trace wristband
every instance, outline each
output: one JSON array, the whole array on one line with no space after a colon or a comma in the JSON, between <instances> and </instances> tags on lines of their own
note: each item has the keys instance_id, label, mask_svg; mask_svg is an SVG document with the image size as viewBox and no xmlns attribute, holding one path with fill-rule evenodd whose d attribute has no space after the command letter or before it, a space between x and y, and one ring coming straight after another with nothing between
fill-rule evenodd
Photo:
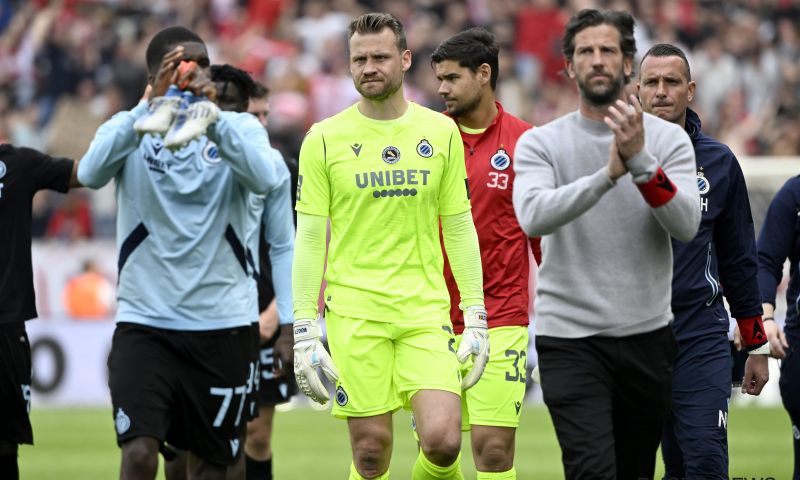
<instances>
[{"instance_id":1,"label":"wristband","mask_svg":"<svg viewBox=\"0 0 800 480\"><path fill-rule=\"evenodd\" d=\"M763 326L763 322L760 315L757 316L741 318L736 319L740 332L743 344L748 351L755 349L762 346L768 340Z\"/></svg>"},{"instance_id":2,"label":"wristband","mask_svg":"<svg viewBox=\"0 0 800 480\"><path fill-rule=\"evenodd\" d=\"M653 208L659 207L670 201L677 194L677 188L666 175L659 166L654 176L648 182L641 184L637 184L637 187L647 203Z\"/></svg>"},{"instance_id":3,"label":"wristband","mask_svg":"<svg viewBox=\"0 0 800 480\"><path fill-rule=\"evenodd\" d=\"M293 335L295 342L300 340L317 339L321 337L321 333L316 319L297 319L293 324Z\"/></svg>"},{"instance_id":4,"label":"wristband","mask_svg":"<svg viewBox=\"0 0 800 480\"><path fill-rule=\"evenodd\" d=\"M762 317L762 322L771 321L775 321L774 317L770 316L768 317Z\"/></svg>"},{"instance_id":5,"label":"wristband","mask_svg":"<svg viewBox=\"0 0 800 480\"><path fill-rule=\"evenodd\" d=\"M770 347L769 342L767 342L762 345L752 350L748 351L748 355L769 355L770 353Z\"/></svg>"}]
</instances>

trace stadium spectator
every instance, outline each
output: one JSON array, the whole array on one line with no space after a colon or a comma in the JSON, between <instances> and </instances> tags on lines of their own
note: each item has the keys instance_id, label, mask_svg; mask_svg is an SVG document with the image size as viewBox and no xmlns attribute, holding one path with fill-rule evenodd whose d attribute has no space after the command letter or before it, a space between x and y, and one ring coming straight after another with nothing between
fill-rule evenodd
<instances>
[{"instance_id":1,"label":"stadium spectator","mask_svg":"<svg viewBox=\"0 0 800 480\"><path fill-rule=\"evenodd\" d=\"M37 317L33 279L31 252L31 203L35 192L45 189L55 190L63 193L71 188L80 186L76 177L78 162L64 158L54 158L32 149L15 147L4 143L0 148L0 223L4 226L0 230L0 345L0 408L3 413L3 419L0 423L0 478L14 480L19 479L18 458L18 444L33 444L33 435L29 417L31 406L31 351L25 325L26 321Z\"/></svg>"},{"instance_id":2,"label":"stadium spectator","mask_svg":"<svg viewBox=\"0 0 800 480\"><path fill-rule=\"evenodd\" d=\"M330 395L315 370L319 366L336 386L332 415L347 419L353 455L349 478L387 478L392 448L392 413L403 406L413 411L421 448L410 478L463 479L460 468L460 391L477 383L489 354L478 242L470 212L462 145L456 125L444 116L406 100L402 88L404 75L412 64L402 23L389 13L369 13L352 20L349 27L350 70L361 100L342 112L311 127L302 145L297 201L298 223L297 248L293 266L295 371L299 388L315 402L326 403ZM449 298L442 272L443 264L439 230L440 219L447 252L460 289L466 324L458 356L462 362L472 355L475 364L459 385L459 367L449 320ZM323 347L317 318L317 301L325 259L326 224L329 217L331 228L325 307L327 335L335 365Z\"/></svg>"},{"instance_id":3,"label":"stadium spectator","mask_svg":"<svg viewBox=\"0 0 800 480\"><path fill-rule=\"evenodd\" d=\"M538 263L540 257L539 238L529 239L520 228L514 213L511 195L514 176L512 167L514 150L518 137L533 126L505 112L494 94L498 78L499 49L492 34L482 28L473 28L451 37L440 44L431 56L432 65L440 85L438 90L445 102L448 113L458 125L464 149L472 212L480 244L485 302L492 347L490 358L481 380L472 388L462 392L462 429L470 431L472 450L479 478L517 478L514 468L515 440L527 378L528 317L529 303L529 244ZM457 284L445 259L445 276L451 300L450 317L459 345L464 327Z\"/></svg>"},{"instance_id":4,"label":"stadium spectator","mask_svg":"<svg viewBox=\"0 0 800 480\"><path fill-rule=\"evenodd\" d=\"M558 437L566 478L653 478L655 456L669 408L672 368L677 348L669 323L673 320L669 296L672 271L670 236L685 242L694 237L700 220L692 144L683 129L643 112L634 95L625 99L624 88L634 73L634 19L626 12L586 9L569 18L562 43L567 75L576 82L580 93L579 110L523 134L517 143L515 159L514 207L520 224L529 236L542 236L543 257L539 272L535 303L537 318L535 332L542 391Z\"/></svg>"},{"instance_id":5,"label":"stadium spectator","mask_svg":"<svg viewBox=\"0 0 800 480\"><path fill-rule=\"evenodd\" d=\"M563 29L568 17L563 10L559 8L557 0L525 0L516 15L516 30L515 47L517 72L524 79L529 91L533 93L540 82L551 82L559 80L559 75L563 67L563 63L559 47Z\"/></svg>"},{"instance_id":6,"label":"stadium spectator","mask_svg":"<svg viewBox=\"0 0 800 480\"><path fill-rule=\"evenodd\" d=\"M109 381L118 442L122 449L121 478L156 478L159 448L164 442L189 451L189 478L224 478L226 469L239 458L243 424L235 396L242 406L250 377L249 367L254 343L251 326L258 316L251 286L252 266L248 261L243 240L248 230L249 195L266 193L280 182L275 169L278 164L261 125L248 113L219 112L208 100L189 104L182 128L174 124L164 141L158 133L138 135L133 126L141 118L156 119L165 113L164 131L174 113L164 97L170 85L187 79L187 91L213 99L218 92L208 77L209 59L206 46L200 36L184 27L172 27L159 31L149 43L146 54L149 77L149 100L118 114L100 128L79 168L79 177L88 187L99 188L114 178L117 186L119 253L119 283L117 323L109 359ZM203 122L215 122L206 133L172 150L164 146L174 132L205 131ZM194 61L198 67L178 78L177 68L180 61Z\"/></svg>"},{"instance_id":7,"label":"stadium spectator","mask_svg":"<svg viewBox=\"0 0 800 480\"><path fill-rule=\"evenodd\" d=\"M76 192L66 196L65 200L53 210L49 219L46 232L46 236L50 238L73 241L81 239L91 239L93 236L93 225L90 207L86 196Z\"/></svg>"},{"instance_id":8,"label":"stadium spectator","mask_svg":"<svg viewBox=\"0 0 800 480\"><path fill-rule=\"evenodd\" d=\"M297 392L293 369L287 359L291 357L293 345L292 326L293 314L290 310L279 313L275 298L272 258L276 251L267 238L269 225L263 224L264 233L260 234L257 248L259 253L259 267L258 290L260 315L259 358L257 375L260 375L255 399L257 408L256 416L247 424L247 436L245 445L246 465L246 479L251 480L271 480L274 452L272 448L272 432L276 405L288 402ZM254 114L265 129L268 125L269 107L268 89L260 83L256 83L249 99L248 112ZM291 179L290 191L293 205L298 175L297 156L290 157L285 154L283 156L290 173ZM278 147L272 136L271 141L274 147Z\"/></svg>"},{"instance_id":9,"label":"stadium spectator","mask_svg":"<svg viewBox=\"0 0 800 480\"><path fill-rule=\"evenodd\" d=\"M701 217L698 234L689 242L673 241L674 266L672 288L673 331L678 342L678 352L673 373L672 406L661 441L666 478L728 478L727 417L731 391L731 352L728 340L728 322L719 320L729 318L722 299L723 292L737 321L743 345L751 353L746 362L742 392L758 396L769 377L767 358L769 348L762 320L757 275L758 265L752 216L744 177L736 158L727 147L702 132L700 118L689 106L695 95L696 85L691 76L689 64L682 49L669 44L657 44L645 53L640 64L638 87L643 110L682 127L690 136L696 157Z\"/></svg>"},{"instance_id":10,"label":"stadium spectator","mask_svg":"<svg viewBox=\"0 0 800 480\"><path fill-rule=\"evenodd\" d=\"M86 260L83 265L81 273L73 277L68 281L63 293L63 299L66 312L71 318L83 320L105 320L113 313L115 304L115 288L112 282L101 273L94 260Z\"/></svg>"},{"instance_id":11,"label":"stadium spectator","mask_svg":"<svg viewBox=\"0 0 800 480\"><path fill-rule=\"evenodd\" d=\"M769 339L772 356L781 359L779 386L783 404L789 415L792 425L794 453L794 478L800 477L800 365L798 353L800 342L800 330L798 300L800 296L800 231L798 227L798 211L800 211L800 177L793 177L787 181L777 193L769 206L757 243L759 262L758 278L764 313L764 326ZM787 311L783 331L775 320L776 296L777 288L783 276L783 266L787 259L790 265L788 286L786 290Z\"/></svg>"}]
</instances>

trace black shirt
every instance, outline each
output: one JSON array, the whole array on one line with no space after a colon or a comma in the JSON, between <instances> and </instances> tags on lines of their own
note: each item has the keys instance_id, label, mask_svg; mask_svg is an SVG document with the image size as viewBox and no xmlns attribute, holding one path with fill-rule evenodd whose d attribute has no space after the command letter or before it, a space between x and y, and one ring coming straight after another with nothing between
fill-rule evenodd
<instances>
[{"instance_id":1,"label":"black shirt","mask_svg":"<svg viewBox=\"0 0 800 480\"><path fill-rule=\"evenodd\" d=\"M38 190L47 189L66 192L69 188L74 161L69 159L54 158L30 148L17 148L11 145L0 145L0 325L22 322L37 316L33 283L31 252L31 235L32 201L34 195Z\"/></svg>"}]
</instances>

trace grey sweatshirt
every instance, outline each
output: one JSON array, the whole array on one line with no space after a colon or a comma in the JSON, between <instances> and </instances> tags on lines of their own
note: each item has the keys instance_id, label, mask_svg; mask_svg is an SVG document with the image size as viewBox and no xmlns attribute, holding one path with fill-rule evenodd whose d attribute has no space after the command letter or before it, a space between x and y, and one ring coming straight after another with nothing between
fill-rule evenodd
<instances>
[{"instance_id":1,"label":"grey sweatshirt","mask_svg":"<svg viewBox=\"0 0 800 480\"><path fill-rule=\"evenodd\" d=\"M529 236L542 236L542 255L535 301L537 335L570 338L593 336L621 337L652 331L670 324L673 317L671 309L672 250L670 236L682 241L690 241L697 232L700 216L694 151L690 139L681 127L644 113L645 149L626 163L629 172L614 182L608 177L607 166L613 134L604 123L588 119L578 112L573 112L545 125L528 131L520 137L515 149L513 203L519 224ZM650 208L634 183L646 183L660 166L677 188L677 194L663 206Z\"/></svg>"}]
</instances>

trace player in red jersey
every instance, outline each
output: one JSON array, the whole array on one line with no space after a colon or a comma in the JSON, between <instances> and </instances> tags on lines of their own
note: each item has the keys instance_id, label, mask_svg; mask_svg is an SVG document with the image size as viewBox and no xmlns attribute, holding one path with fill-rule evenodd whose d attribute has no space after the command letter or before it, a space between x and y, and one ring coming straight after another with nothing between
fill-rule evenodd
<instances>
[{"instance_id":1,"label":"player in red jersey","mask_svg":"<svg viewBox=\"0 0 800 480\"><path fill-rule=\"evenodd\" d=\"M521 405L525 392L529 313L529 243L538 264L540 257L539 238L529 239L517 222L512 203L512 189L514 174L512 166L514 149L519 136L533 126L504 111L494 97L498 74L498 47L492 34L483 28L473 28L455 35L441 43L431 56L433 68L440 83L438 92L444 99L448 113L458 125L463 141L473 216L479 239L483 269L484 293L492 339L489 363L480 381L462 396L462 427L471 431L472 448L479 479L515 479L516 475L513 464L516 427L519 423ZM451 297L451 317L456 335L460 335L464 328L458 292L449 264L445 262L445 276Z\"/></svg>"}]
</instances>

